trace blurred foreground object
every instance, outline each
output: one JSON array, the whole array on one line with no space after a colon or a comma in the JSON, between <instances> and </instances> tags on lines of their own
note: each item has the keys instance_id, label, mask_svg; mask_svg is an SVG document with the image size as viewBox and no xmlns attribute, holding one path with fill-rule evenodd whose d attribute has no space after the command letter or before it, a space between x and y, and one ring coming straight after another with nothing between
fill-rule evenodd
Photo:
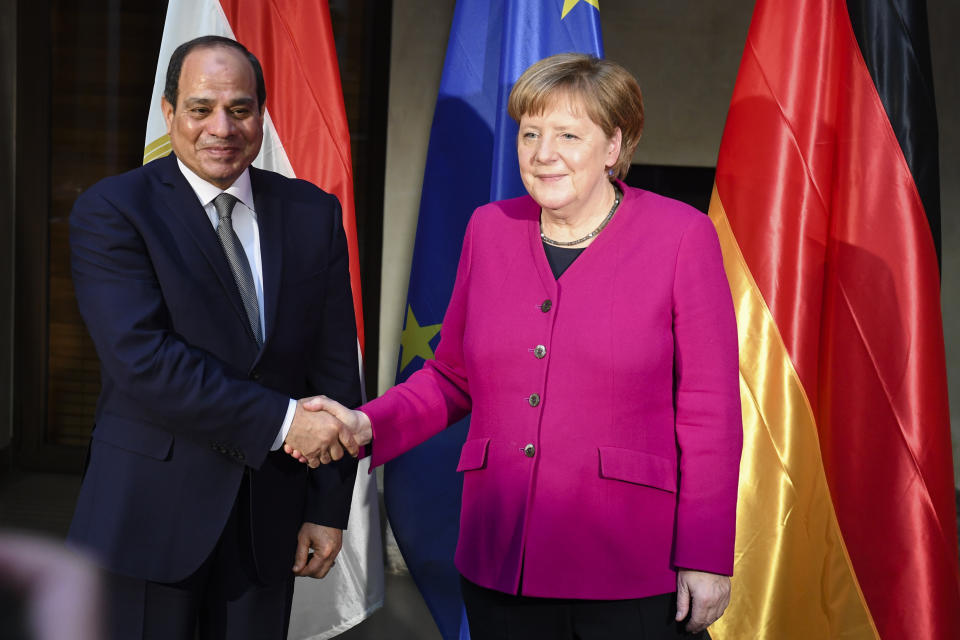
<instances>
[{"instance_id":1,"label":"blurred foreground object","mask_svg":"<svg viewBox=\"0 0 960 640\"><path fill-rule=\"evenodd\" d=\"M36 640L97 640L101 639L101 586L99 572L86 557L61 545L55 541L20 533L0 532L0 586L22 597L25 606L24 617L30 636ZM4 620L5 632L8 623Z\"/></svg>"}]
</instances>

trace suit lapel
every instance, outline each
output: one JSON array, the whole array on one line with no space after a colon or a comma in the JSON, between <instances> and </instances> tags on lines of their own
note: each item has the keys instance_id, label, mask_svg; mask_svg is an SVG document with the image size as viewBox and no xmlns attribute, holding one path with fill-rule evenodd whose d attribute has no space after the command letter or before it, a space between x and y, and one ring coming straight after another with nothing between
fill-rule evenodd
<instances>
[{"instance_id":1,"label":"suit lapel","mask_svg":"<svg viewBox=\"0 0 960 640\"><path fill-rule=\"evenodd\" d=\"M174 154L151 162L157 166L160 180L167 188L161 191L163 202L168 211L180 221L188 236L195 242L206 259L209 268L213 270L225 291L238 318L246 329L250 339L254 339L238 288L214 229L195 193L180 171Z\"/></svg>"},{"instance_id":2,"label":"suit lapel","mask_svg":"<svg viewBox=\"0 0 960 640\"><path fill-rule=\"evenodd\" d=\"M270 188L260 171L251 167L250 172L256 215L260 238L261 261L263 273L264 313L265 322L264 345L268 342L276 323L282 275L282 242L284 204L283 199Z\"/></svg>"}]
</instances>

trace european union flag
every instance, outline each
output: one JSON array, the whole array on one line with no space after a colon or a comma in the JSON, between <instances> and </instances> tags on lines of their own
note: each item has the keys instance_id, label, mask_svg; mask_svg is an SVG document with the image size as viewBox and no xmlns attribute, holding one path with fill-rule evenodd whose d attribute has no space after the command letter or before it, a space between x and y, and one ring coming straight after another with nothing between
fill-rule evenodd
<instances>
[{"instance_id":1,"label":"european union flag","mask_svg":"<svg viewBox=\"0 0 960 640\"><path fill-rule=\"evenodd\" d=\"M440 325L453 288L458 259L468 219L475 208L487 202L523 195L524 190L519 174L516 147L517 126L505 109L510 90L523 71L536 61L555 53L580 52L603 56L597 0L460 0L456 5L428 148L397 379L400 383L431 358L439 340ZM458 531L462 478L455 470L469 421L464 420L385 466L385 501L393 531L407 564L445 640L460 637L462 614L458 574L453 562Z\"/></svg>"}]
</instances>

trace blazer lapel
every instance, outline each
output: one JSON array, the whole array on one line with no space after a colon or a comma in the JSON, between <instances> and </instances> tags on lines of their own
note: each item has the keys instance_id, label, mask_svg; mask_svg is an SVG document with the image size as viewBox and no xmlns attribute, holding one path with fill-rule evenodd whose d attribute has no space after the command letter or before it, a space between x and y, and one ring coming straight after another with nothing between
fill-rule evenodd
<instances>
[{"instance_id":1,"label":"blazer lapel","mask_svg":"<svg viewBox=\"0 0 960 640\"><path fill-rule=\"evenodd\" d=\"M252 340L254 339L238 288L214 229L209 220L195 193L180 171L174 155L170 153L168 157L156 160L152 163L157 165L160 180L167 188L161 191L164 206L180 221L187 233L197 245L204 256L209 266L213 270L229 298L236 314Z\"/></svg>"},{"instance_id":2,"label":"blazer lapel","mask_svg":"<svg viewBox=\"0 0 960 640\"><path fill-rule=\"evenodd\" d=\"M276 323L279 302L282 273L282 251L283 215L284 201L262 179L259 171L251 166L250 171L256 217L260 235L261 262L263 271L264 313L265 322L264 345L268 342Z\"/></svg>"}]
</instances>

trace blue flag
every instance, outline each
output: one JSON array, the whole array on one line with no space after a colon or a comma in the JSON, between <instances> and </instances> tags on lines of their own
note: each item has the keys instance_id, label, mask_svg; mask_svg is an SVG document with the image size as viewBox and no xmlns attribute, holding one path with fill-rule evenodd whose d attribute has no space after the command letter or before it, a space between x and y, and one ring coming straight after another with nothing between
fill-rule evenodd
<instances>
[{"instance_id":1,"label":"blue flag","mask_svg":"<svg viewBox=\"0 0 960 640\"><path fill-rule=\"evenodd\" d=\"M400 383L432 357L438 343L440 327L453 288L460 251L468 220L475 208L490 201L520 196L525 192L519 175L516 146L517 125L507 113L507 99L514 83L528 66L545 57L562 52L580 52L603 56L597 0L460 0L456 4L428 148L397 377ZM399 548L445 640L469 636L465 628L461 637L462 606L458 573L453 563L459 523L462 477L455 470L468 425L468 418L385 466L385 504Z\"/></svg>"}]
</instances>

